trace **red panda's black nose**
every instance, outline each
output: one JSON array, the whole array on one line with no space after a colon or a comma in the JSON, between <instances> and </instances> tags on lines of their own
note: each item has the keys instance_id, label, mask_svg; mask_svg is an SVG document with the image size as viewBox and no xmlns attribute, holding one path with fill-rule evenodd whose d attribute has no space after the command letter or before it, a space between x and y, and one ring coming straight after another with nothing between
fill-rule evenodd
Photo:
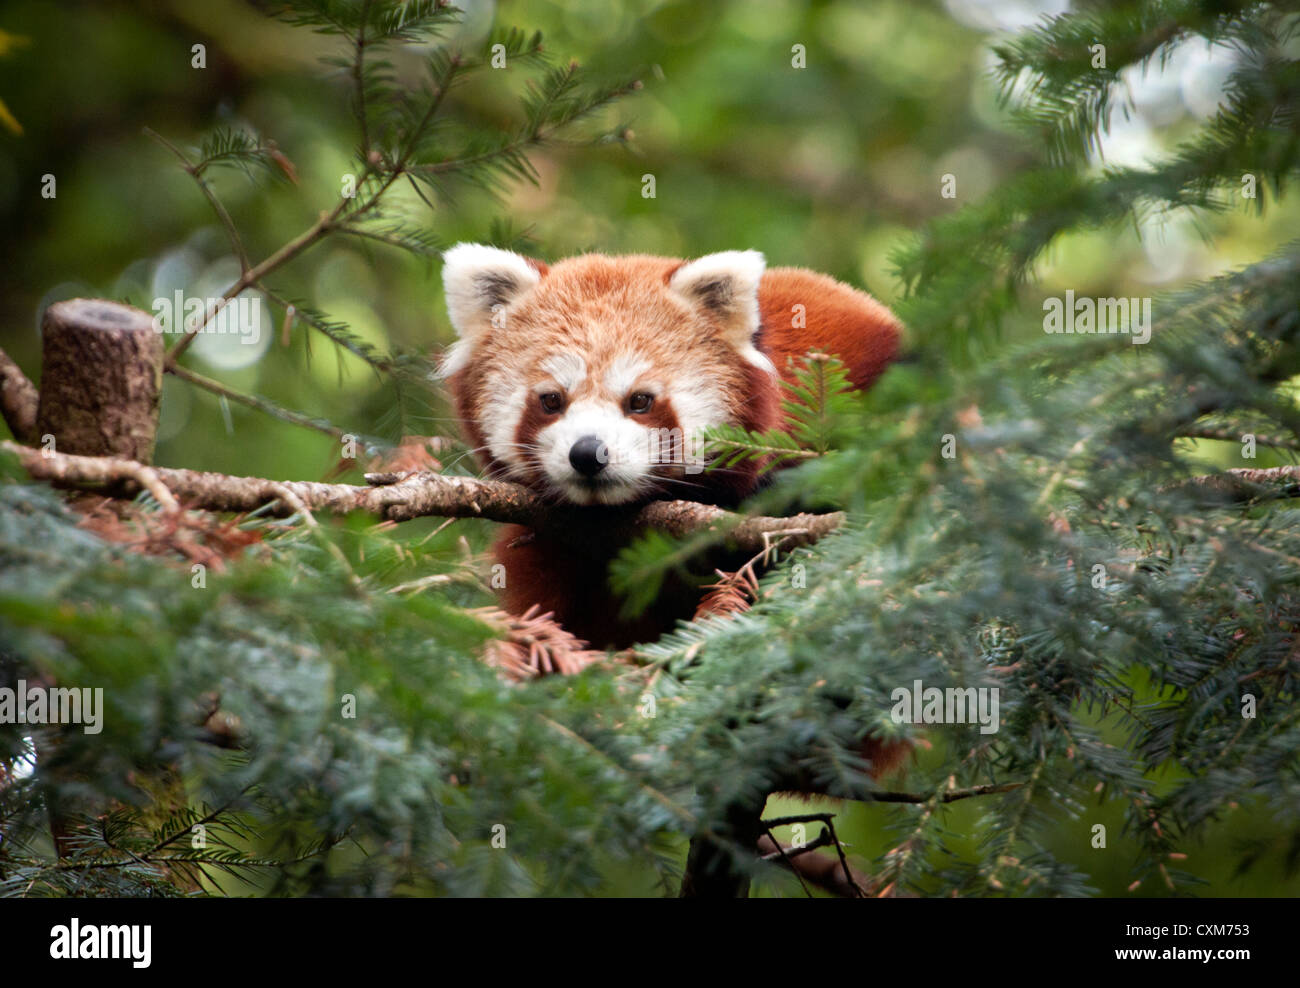
<instances>
[{"instance_id":1,"label":"red panda's black nose","mask_svg":"<svg viewBox=\"0 0 1300 988\"><path fill-rule=\"evenodd\" d=\"M594 477L604 469L608 462L609 457L606 445L596 435L587 435L574 442L569 454L569 460L572 466L577 472L586 477Z\"/></svg>"}]
</instances>

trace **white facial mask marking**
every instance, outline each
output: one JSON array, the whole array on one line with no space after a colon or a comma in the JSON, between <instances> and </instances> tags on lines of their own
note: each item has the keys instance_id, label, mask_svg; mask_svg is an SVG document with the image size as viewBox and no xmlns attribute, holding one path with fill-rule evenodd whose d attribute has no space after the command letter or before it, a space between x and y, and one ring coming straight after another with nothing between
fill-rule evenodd
<instances>
[{"instance_id":1,"label":"white facial mask marking","mask_svg":"<svg viewBox=\"0 0 1300 988\"><path fill-rule=\"evenodd\" d=\"M572 392L585 380L587 373L586 363L582 356L573 352L562 352L547 357L540 364L541 369L551 376L559 386L567 392Z\"/></svg>"},{"instance_id":2,"label":"white facial mask marking","mask_svg":"<svg viewBox=\"0 0 1300 988\"><path fill-rule=\"evenodd\" d=\"M485 407L492 410L491 415L485 422L484 435L489 451L495 459L512 467L518 467L524 458L521 450L515 445L515 435L528 396L527 389L513 382L508 375L498 374L489 379L486 389Z\"/></svg>"},{"instance_id":3,"label":"white facial mask marking","mask_svg":"<svg viewBox=\"0 0 1300 988\"><path fill-rule=\"evenodd\" d=\"M621 403L626 394L640 382L657 397L665 396L670 400L689 451L700 448L689 437L697 437L701 429L731 421L727 398L717 383L705 374L687 372L666 383L644 382L641 378L654 364L637 354L626 354L613 359L601 382L606 390L603 399L588 398L572 403L558 420L542 428L533 439L537 449L526 453L514 443L518 426L527 402L538 398L512 375L499 374L488 381L486 408L493 410L483 421L485 438L494 458L510 467L510 474L521 481L527 479L523 469L529 461L539 463L546 476L569 500L579 504L628 502L644 491L647 479L655 473L653 459L657 449L667 455L667 439L624 412ZM570 450L579 439L594 434L606 445L609 461L598 476L600 485L587 484L569 461ZM587 379L588 365L580 354L570 351L548 356L539 366L568 392Z\"/></svg>"},{"instance_id":4,"label":"white facial mask marking","mask_svg":"<svg viewBox=\"0 0 1300 988\"><path fill-rule=\"evenodd\" d=\"M690 374L681 376L672 382L669 393L679 424L685 434L690 435L706 427L719 425L729 421L729 411L723 394L717 386L701 375Z\"/></svg>"},{"instance_id":5,"label":"white facial mask marking","mask_svg":"<svg viewBox=\"0 0 1300 988\"><path fill-rule=\"evenodd\" d=\"M609 401L587 399L571 404L560 420L542 429L537 435L537 456L549 480L564 492L574 503L618 503L633 499L643 481L650 473L650 430L624 415L619 406ZM609 461L598 475L601 486L587 486L568 460L570 452L577 440L590 435L597 436L606 446Z\"/></svg>"},{"instance_id":6,"label":"white facial mask marking","mask_svg":"<svg viewBox=\"0 0 1300 988\"><path fill-rule=\"evenodd\" d=\"M610 395L616 400L626 395L639 380L652 366L649 361L635 355L619 356L612 361L604 377L604 384Z\"/></svg>"}]
</instances>

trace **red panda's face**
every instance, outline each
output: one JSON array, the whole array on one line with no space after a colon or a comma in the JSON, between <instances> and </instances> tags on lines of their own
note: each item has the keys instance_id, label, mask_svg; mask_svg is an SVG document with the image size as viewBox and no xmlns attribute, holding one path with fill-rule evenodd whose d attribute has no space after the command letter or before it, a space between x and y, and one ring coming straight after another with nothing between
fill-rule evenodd
<instances>
[{"instance_id":1,"label":"red panda's face","mask_svg":"<svg viewBox=\"0 0 1300 988\"><path fill-rule=\"evenodd\" d=\"M664 258L585 255L549 268L504 250L462 243L445 254L444 277L449 313L460 338L445 357L442 373L449 378L467 431L491 468L507 478L575 504L623 504L660 494L690 498L703 470L697 437L704 427L737 422L748 396L755 366L771 374L771 363L753 346L758 324L758 289L765 264L756 252L727 252L684 263Z\"/></svg>"}]
</instances>

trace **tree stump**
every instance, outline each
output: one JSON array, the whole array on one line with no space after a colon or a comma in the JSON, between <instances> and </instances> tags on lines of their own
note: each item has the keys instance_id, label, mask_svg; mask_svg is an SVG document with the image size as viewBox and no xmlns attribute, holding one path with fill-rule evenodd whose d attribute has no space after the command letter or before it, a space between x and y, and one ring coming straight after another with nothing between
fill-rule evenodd
<instances>
[{"instance_id":1,"label":"tree stump","mask_svg":"<svg viewBox=\"0 0 1300 988\"><path fill-rule=\"evenodd\" d=\"M133 307L100 299L74 299L52 304L42 316L43 352L34 444L46 447L53 435L55 452L97 456L117 456L151 464L154 450L165 350L162 335L154 330L152 315ZM58 735L72 729L65 724L38 745L37 759L53 783L47 795L51 831L60 859L69 855L78 828L62 795L63 788L72 785L77 777L75 767L60 762ZM107 807L82 805L77 810L97 814Z\"/></svg>"},{"instance_id":2,"label":"tree stump","mask_svg":"<svg viewBox=\"0 0 1300 988\"><path fill-rule=\"evenodd\" d=\"M151 314L129 306L99 299L74 299L50 305L43 317L43 354L36 438L41 445L49 442L44 437L53 435L55 451L94 456L117 456L151 464L154 450L165 349L162 336L155 331Z\"/></svg>"}]
</instances>

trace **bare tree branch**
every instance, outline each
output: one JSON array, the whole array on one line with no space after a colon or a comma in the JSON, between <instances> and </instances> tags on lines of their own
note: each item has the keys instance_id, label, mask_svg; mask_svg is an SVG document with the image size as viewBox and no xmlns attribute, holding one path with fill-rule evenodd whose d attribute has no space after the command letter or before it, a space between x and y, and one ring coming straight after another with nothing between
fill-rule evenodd
<instances>
[{"instance_id":1,"label":"bare tree branch","mask_svg":"<svg viewBox=\"0 0 1300 988\"><path fill-rule=\"evenodd\" d=\"M1231 500L1249 501L1261 498L1300 497L1300 466L1291 465L1271 468L1237 468L1225 470L1220 473L1194 477L1165 488L1200 488L1217 493Z\"/></svg>"},{"instance_id":2,"label":"bare tree branch","mask_svg":"<svg viewBox=\"0 0 1300 988\"><path fill-rule=\"evenodd\" d=\"M271 513L285 517L302 509L292 499L308 510L340 514L361 510L385 520L404 521L426 516L477 518L573 533L575 539L590 539L593 524L609 525L613 530L653 528L678 537L705 530L724 532L729 541L746 552L761 553L777 533L786 549L812 544L841 526L844 513L802 514L789 517L748 517L709 505L669 500L627 509L580 509L549 503L527 488L512 483L428 473L366 475L372 486L264 479L157 467L143 475L141 463L109 457L87 457L41 451L3 440L0 448L17 456L31 477L76 488L101 490L111 496L133 496L145 477L162 485L185 507L214 511L247 512L269 506Z\"/></svg>"},{"instance_id":3,"label":"bare tree branch","mask_svg":"<svg viewBox=\"0 0 1300 988\"><path fill-rule=\"evenodd\" d=\"M1011 792L1024 786L1024 782L1018 781L1000 784L986 784L964 789L944 791L939 797L939 802L948 803L973 797ZM931 794L881 790L870 793L870 801L879 802L924 804L934 799L934 794Z\"/></svg>"},{"instance_id":4,"label":"bare tree branch","mask_svg":"<svg viewBox=\"0 0 1300 988\"><path fill-rule=\"evenodd\" d=\"M36 424L39 394L35 387L13 360L0 349L0 412L15 437L23 442L33 442L36 438Z\"/></svg>"}]
</instances>

